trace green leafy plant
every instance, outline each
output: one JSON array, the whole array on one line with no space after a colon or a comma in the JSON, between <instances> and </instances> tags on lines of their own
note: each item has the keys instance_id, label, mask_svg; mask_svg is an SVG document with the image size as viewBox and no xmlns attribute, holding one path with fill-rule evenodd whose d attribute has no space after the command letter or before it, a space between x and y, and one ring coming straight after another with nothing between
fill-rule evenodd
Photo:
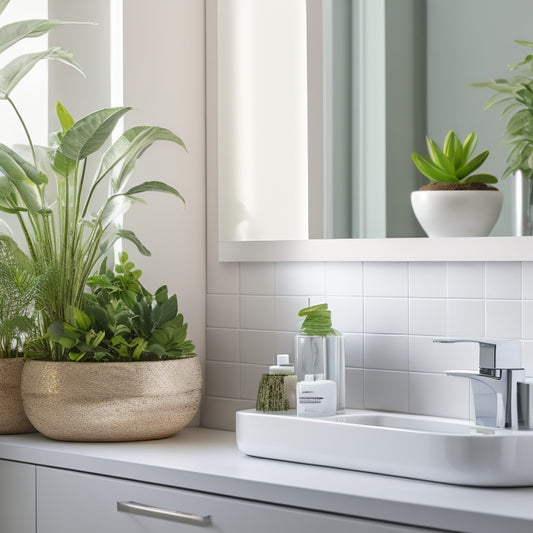
<instances>
[{"instance_id":1,"label":"green leafy plant","mask_svg":"<svg viewBox=\"0 0 533 533\"><path fill-rule=\"evenodd\" d=\"M533 54L527 54L523 61L509 66L511 70L517 71L517 75L509 79L505 78L494 79L488 82L473 83L472 85L478 87L486 87L496 92L488 101L485 110L500 104L506 104L499 117L508 119L503 138L504 144L510 148L507 160L507 166L503 174L504 178L517 171L522 171L526 178L533 179ZM516 40L515 43L528 48L533 48L533 42Z\"/></svg>"},{"instance_id":2,"label":"green leafy plant","mask_svg":"<svg viewBox=\"0 0 533 533\"><path fill-rule=\"evenodd\" d=\"M339 335L339 332L332 327L332 323L331 312L328 308L328 303L323 303L301 309L298 314L299 317L303 317L304 319L300 327L300 333L313 336Z\"/></svg>"},{"instance_id":3,"label":"green leafy plant","mask_svg":"<svg viewBox=\"0 0 533 533\"><path fill-rule=\"evenodd\" d=\"M194 356L194 345L187 338L187 327L182 314L178 312L178 303L175 294L169 297L167 286L162 286L152 296L140 282L141 273L128 258L127 253L122 253L114 271L106 270L104 262L99 274L91 277L88 282L91 291L83 295L83 308L69 307L67 314L67 320L50 324L47 337L66 351L70 360L87 362L98 361L138 361L176 359Z\"/></svg>"},{"instance_id":4,"label":"green leafy plant","mask_svg":"<svg viewBox=\"0 0 533 533\"><path fill-rule=\"evenodd\" d=\"M473 132L466 137L463 143L454 132L450 131L445 138L442 150L432 139L426 137L429 159L417 153L413 153L411 157L417 169L433 183L444 182L461 184L474 183L495 183L499 180L493 175L481 173L473 174L485 161L489 154L488 150L484 151L472 158L473 153L477 145L477 135Z\"/></svg>"},{"instance_id":5,"label":"green leafy plant","mask_svg":"<svg viewBox=\"0 0 533 533\"><path fill-rule=\"evenodd\" d=\"M25 340L37 334L38 328L34 302L38 299L39 283L39 278L35 273L30 260L18 247L10 237L2 236L0 240L0 358L21 357Z\"/></svg>"}]
</instances>

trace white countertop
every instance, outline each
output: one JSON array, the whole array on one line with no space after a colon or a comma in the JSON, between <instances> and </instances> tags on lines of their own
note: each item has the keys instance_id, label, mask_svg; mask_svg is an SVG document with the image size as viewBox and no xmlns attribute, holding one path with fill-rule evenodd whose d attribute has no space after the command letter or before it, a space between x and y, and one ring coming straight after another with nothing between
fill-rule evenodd
<instances>
[{"instance_id":1,"label":"white countertop","mask_svg":"<svg viewBox=\"0 0 533 533\"><path fill-rule=\"evenodd\" d=\"M38 434L0 436L0 459L68 469L258 501L360 517L456 531L483 533L507 531L517 533L533 531L533 488L469 488L345 470L276 461L245 456L235 446L235 433L201 428L187 428L173 437L161 440L126 443L73 443L52 441Z\"/></svg>"}]
</instances>

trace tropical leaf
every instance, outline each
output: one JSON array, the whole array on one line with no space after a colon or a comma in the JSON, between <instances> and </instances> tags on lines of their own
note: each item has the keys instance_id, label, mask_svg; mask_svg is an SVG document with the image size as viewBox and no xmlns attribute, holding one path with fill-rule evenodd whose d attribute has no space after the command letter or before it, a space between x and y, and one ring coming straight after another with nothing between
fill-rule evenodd
<instances>
[{"instance_id":1,"label":"tropical leaf","mask_svg":"<svg viewBox=\"0 0 533 533\"><path fill-rule=\"evenodd\" d=\"M151 252L144 245L136 235L133 231L121 228L114 230L111 234L107 239L103 239L100 246L100 254L102 255L111 249L115 242L121 239L126 240L130 242L135 245L137 249L142 255L147 256L151 256Z\"/></svg>"},{"instance_id":2,"label":"tropical leaf","mask_svg":"<svg viewBox=\"0 0 533 533\"><path fill-rule=\"evenodd\" d=\"M36 64L42 60L49 59L57 60L73 67L80 72L82 72L81 68L73 58L73 54L69 51L61 47L53 47L46 51L26 54L18 57L10 62L0 70L0 99L4 99L8 98L11 92L17 85Z\"/></svg>"},{"instance_id":3,"label":"tropical leaf","mask_svg":"<svg viewBox=\"0 0 533 533\"><path fill-rule=\"evenodd\" d=\"M62 132L64 133L73 126L75 122L73 118L64 105L60 101L56 101L56 113L62 128Z\"/></svg>"},{"instance_id":4,"label":"tropical leaf","mask_svg":"<svg viewBox=\"0 0 533 533\"><path fill-rule=\"evenodd\" d=\"M68 158L75 161L79 161L84 159L101 148L111 134L117 123L124 114L133 108L129 107L117 107L115 108L105 108L90 114L81 119L69 128L66 132L62 140L59 148L60 152Z\"/></svg>"},{"instance_id":5,"label":"tropical leaf","mask_svg":"<svg viewBox=\"0 0 533 533\"><path fill-rule=\"evenodd\" d=\"M9 4L10 0L0 0L0 14L4 11L8 4Z\"/></svg>"},{"instance_id":6,"label":"tropical leaf","mask_svg":"<svg viewBox=\"0 0 533 533\"><path fill-rule=\"evenodd\" d=\"M142 201L134 197L123 194L116 194L118 195L111 196L105 203L98 216L97 221L100 225L102 229L106 229L109 225L125 214L130 208L134 200L135 201Z\"/></svg>"},{"instance_id":7,"label":"tropical leaf","mask_svg":"<svg viewBox=\"0 0 533 533\"><path fill-rule=\"evenodd\" d=\"M13 237L13 232L11 228L8 223L7 223L2 219L0 219L0 234L5 235L11 237Z\"/></svg>"},{"instance_id":8,"label":"tropical leaf","mask_svg":"<svg viewBox=\"0 0 533 533\"><path fill-rule=\"evenodd\" d=\"M129 189L126 193L128 195L136 195L140 193L147 192L160 192L169 193L181 199L185 203L184 199L178 191L173 187L165 183L158 181L147 181L133 187Z\"/></svg>"},{"instance_id":9,"label":"tropical leaf","mask_svg":"<svg viewBox=\"0 0 533 533\"><path fill-rule=\"evenodd\" d=\"M4 51L19 41L25 38L30 38L42 36L54 28L69 23L64 21L41 19L32 19L30 20L26 20L14 22L6 25L0 28L0 53Z\"/></svg>"},{"instance_id":10,"label":"tropical leaf","mask_svg":"<svg viewBox=\"0 0 533 533\"><path fill-rule=\"evenodd\" d=\"M97 171L95 182L99 181L111 170L113 170L112 188L112 192L117 193L125 186L127 181L133 170L135 161L139 157L156 141L168 141L176 143L186 149L182 139L169 130L165 128L150 126L136 126L125 131L106 152L103 157L98 172Z\"/></svg>"}]
</instances>

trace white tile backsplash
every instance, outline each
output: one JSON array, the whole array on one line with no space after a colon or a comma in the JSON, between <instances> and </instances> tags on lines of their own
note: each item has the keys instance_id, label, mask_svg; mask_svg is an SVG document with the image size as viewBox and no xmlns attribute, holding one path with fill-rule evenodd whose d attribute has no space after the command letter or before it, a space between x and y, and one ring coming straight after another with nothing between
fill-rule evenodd
<instances>
[{"instance_id":1,"label":"white tile backsplash","mask_svg":"<svg viewBox=\"0 0 533 533\"><path fill-rule=\"evenodd\" d=\"M368 333L399 334L407 334L409 329L409 300L406 298L364 298L363 305L364 309L363 322L364 332Z\"/></svg>"},{"instance_id":2,"label":"white tile backsplash","mask_svg":"<svg viewBox=\"0 0 533 533\"><path fill-rule=\"evenodd\" d=\"M394 263L378 262L366 262L363 267L363 295L368 296L395 297L404 297L408 296L409 281L408 270L408 264L401 262Z\"/></svg>"},{"instance_id":3,"label":"white tile backsplash","mask_svg":"<svg viewBox=\"0 0 533 533\"><path fill-rule=\"evenodd\" d=\"M408 371L409 359L409 337L406 335L401 336L397 335L374 335L368 334L364 336L364 368L372 369L391 370Z\"/></svg>"},{"instance_id":4,"label":"white tile backsplash","mask_svg":"<svg viewBox=\"0 0 533 533\"><path fill-rule=\"evenodd\" d=\"M522 332L522 302L519 300L486 300L486 336L491 337L513 339L520 339Z\"/></svg>"},{"instance_id":5,"label":"white tile backsplash","mask_svg":"<svg viewBox=\"0 0 533 533\"><path fill-rule=\"evenodd\" d=\"M275 296L249 296L245 295L240 297L240 327L244 329L265 330L275 330Z\"/></svg>"},{"instance_id":6,"label":"white tile backsplash","mask_svg":"<svg viewBox=\"0 0 533 533\"><path fill-rule=\"evenodd\" d=\"M533 262L485 263L481 262L379 263L341 262L212 264L208 263L206 396L203 411L203 425L216 428L234 430L234 414L237 409L253 408L260 376L274 362L277 353L288 353L294 362L294 335L298 327L298 310L310 303L328 302L332 312L333 326L345 334L347 407L391 410L431 415L467 418L473 414L468 381L447 376L443 372L453 369L473 370L478 367L477 345L467 343L447 344L432 343L435 336L521 338L526 376L533 377Z\"/></svg>"},{"instance_id":7,"label":"white tile backsplash","mask_svg":"<svg viewBox=\"0 0 533 533\"><path fill-rule=\"evenodd\" d=\"M411 298L409 301L409 334L417 335L443 336L447 334L447 300L443 299L431 299Z\"/></svg>"},{"instance_id":8,"label":"white tile backsplash","mask_svg":"<svg viewBox=\"0 0 533 533\"><path fill-rule=\"evenodd\" d=\"M485 298L485 263L481 262L455 262L453 263L448 263L448 298Z\"/></svg>"},{"instance_id":9,"label":"white tile backsplash","mask_svg":"<svg viewBox=\"0 0 533 533\"><path fill-rule=\"evenodd\" d=\"M522 267L521 263L515 262L492 262L486 264L486 298L519 299L522 297Z\"/></svg>"},{"instance_id":10,"label":"white tile backsplash","mask_svg":"<svg viewBox=\"0 0 533 533\"><path fill-rule=\"evenodd\" d=\"M439 262L423 262L419 263L413 263L409 265L409 297L428 298L434 297L439 298L447 297L447 263Z\"/></svg>"},{"instance_id":11,"label":"white tile backsplash","mask_svg":"<svg viewBox=\"0 0 533 533\"><path fill-rule=\"evenodd\" d=\"M450 299L448 302L448 335L452 337L472 337L476 338L485 336L485 304L484 300L470 300Z\"/></svg>"},{"instance_id":12,"label":"white tile backsplash","mask_svg":"<svg viewBox=\"0 0 533 533\"><path fill-rule=\"evenodd\" d=\"M324 294L325 290L325 264L321 262L303 263L288 263L277 263L275 276L276 284L276 293L279 295L300 295L307 296L311 295Z\"/></svg>"},{"instance_id":13,"label":"white tile backsplash","mask_svg":"<svg viewBox=\"0 0 533 533\"><path fill-rule=\"evenodd\" d=\"M363 292L363 267L361 262L330 262L325 264L325 284L326 294L333 296L362 296Z\"/></svg>"}]
</instances>

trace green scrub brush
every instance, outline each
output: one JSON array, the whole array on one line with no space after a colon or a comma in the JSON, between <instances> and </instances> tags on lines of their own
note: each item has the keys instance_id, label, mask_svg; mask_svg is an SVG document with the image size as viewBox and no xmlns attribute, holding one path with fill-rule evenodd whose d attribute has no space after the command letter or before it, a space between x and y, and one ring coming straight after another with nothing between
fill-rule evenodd
<instances>
[{"instance_id":1,"label":"green scrub brush","mask_svg":"<svg viewBox=\"0 0 533 533\"><path fill-rule=\"evenodd\" d=\"M284 375L279 375L263 374L259 386L256 404L256 410L265 412L280 411L285 411L289 410L289 402L285 394Z\"/></svg>"}]
</instances>

